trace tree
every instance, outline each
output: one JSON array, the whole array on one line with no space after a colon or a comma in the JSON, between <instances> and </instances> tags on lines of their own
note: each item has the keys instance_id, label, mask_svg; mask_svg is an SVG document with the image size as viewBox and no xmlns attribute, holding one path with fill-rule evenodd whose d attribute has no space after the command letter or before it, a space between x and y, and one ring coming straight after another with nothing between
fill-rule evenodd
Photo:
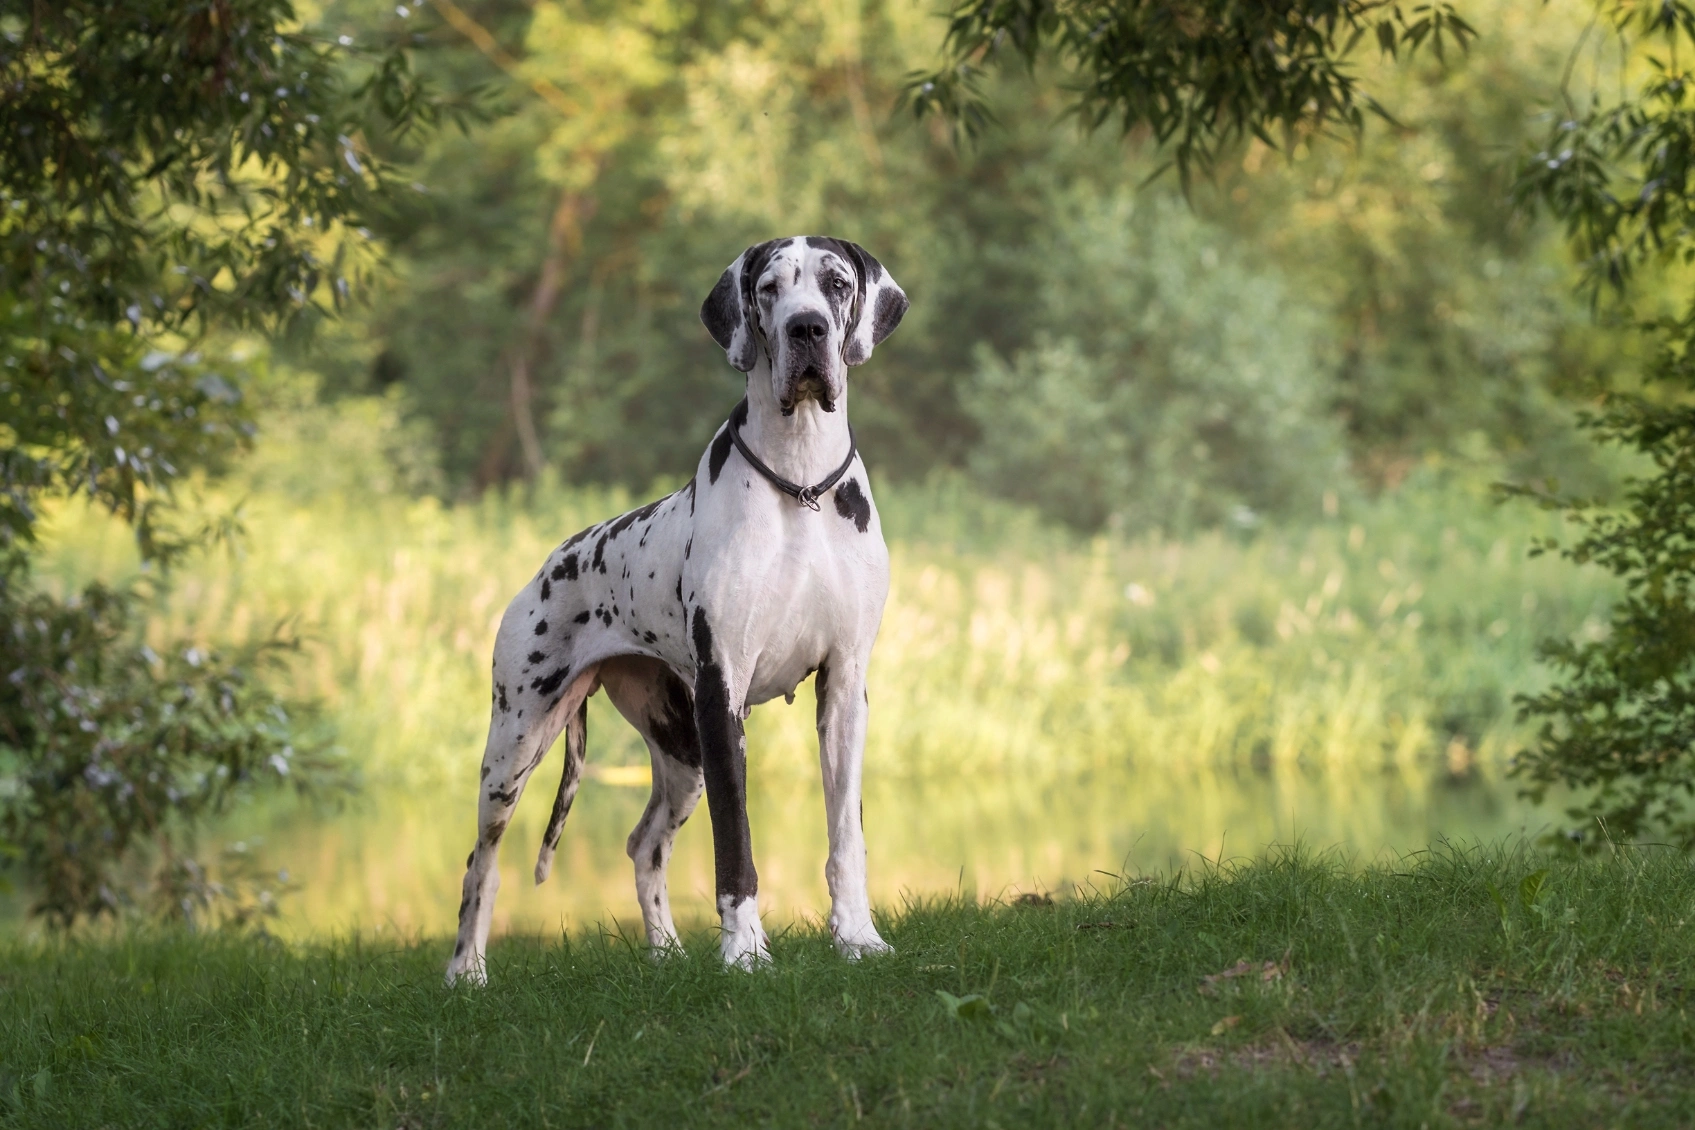
<instances>
[{"instance_id":1,"label":"tree","mask_svg":"<svg viewBox=\"0 0 1695 1130\"><path fill-rule=\"evenodd\" d=\"M1589 293L1659 344L1659 353L1641 388L1615 380L1586 424L1597 440L1639 453L1646 471L1630 481L1620 506L1528 488L1517 491L1567 513L1583 531L1569 546L1552 540L1537 548L1612 571L1625 585L1603 639L1547 641L1542 652L1557 674L1555 686L1519 700L1525 717L1540 720L1536 744L1521 757L1520 768L1538 799L1556 784L1579 790L1571 817L1603 827L1589 842L1663 832L1684 848L1695 846L1695 435L1695 300L1689 293L1689 265L1695 262L1695 75L1687 62L1695 51L1695 7L1679 1L1648 5L1609 0L1596 6L1596 75L1590 91L1574 92L1570 80L1585 44L1575 46L1560 107L1540 148L1522 164L1516 192L1525 206L1544 208L1562 222L1582 261Z\"/></svg>"},{"instance_id":2,"label":"tree","mask_svg":"<svg viewBox=\"0 0 1695 1130\"><path fill-rule=\"evenodd\" d=\"M222 657L180 642L156 654L137 638L136 611L153 590L93 584L65 600L34 589L29 568L44 506L82 494L132 525L143 564L160 577L184 554L228 531L224 524L186 524L174 491L187 476L218 471L252 434L238 367L218 354L219 332L275 330L340 309L375 259L363 230L386 207L396 174L377 149L456 109L430 98L397 45L368 51L303 33L289 0L3 0L0 9L0 625L0 847L36 892L33 908L61 924L119 908L125 896L117 874L142 843L155 842L169 855L196 818L216 810L248 782L310 777L311 759L295 752L288 713L255 672L273 646Z\"/></svg>"},{"instance_id":3,"label":"tree","mask_svg":"<svg viewBox=\"0 0 1695 1130\"><path fill-rule=\"evenodd\" d=\"M1207 172L1224 152L1251 136L1276 149L1296 137L1338 126L1360 129L1368 112L1388 116L1347 65L1357 45L1368 37L1386 55L1417 51L1428 43L1440 56L1450 41L1462 47L1474 33L1446 2L1406 6L1391 0L1270 0L1260 3L1218 0L1165 3L1152 0L965 0L952 10L940 69L915 76L907 85L915 112L944 114L963 135L975 135L990 119L979 82L986 66L1011 58L1033 68L1041 55L1054 55L1073 81L1071 110L1091 129L1115 121L1122 131L1146 130L1166 149L1186 186L1195 171Z\"/></svg>"}]
</instances>

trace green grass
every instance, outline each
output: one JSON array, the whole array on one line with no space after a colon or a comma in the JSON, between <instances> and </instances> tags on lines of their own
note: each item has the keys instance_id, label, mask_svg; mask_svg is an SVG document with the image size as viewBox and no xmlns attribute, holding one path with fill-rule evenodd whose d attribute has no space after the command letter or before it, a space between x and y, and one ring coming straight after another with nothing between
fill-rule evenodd
<instances>
[{"instance_id":1,"label":"green grass","mask_svg":"<svg viewBox=\"0 0 1695 1130\"><path fill-rule=\"evenodd\" d=\"M856 1123L908 1126L1443 1126L1468 1124L1686 1126L1695 1107L1695 1027L1688 1010L1695 977L1695 874L1688 857L1653 850L1569 863L1501 847L1439 850L1364 871L1298 852L1156 880L1135 880L1042 905L925 904L886 918L896 955L855 965L840 961L816 932L776 937L773 966L749 975L721 970L706 936L659 964L619 936L496 942L489 989L445 990L439 978L445 943L379 948L355 939L295 948L256 938L133 935L0 950L6 1007L0 1014L0 1121L13 1126L788 1126ZM942 993L968 1001L955 1017Z\"/></svg>"}]
</instances>

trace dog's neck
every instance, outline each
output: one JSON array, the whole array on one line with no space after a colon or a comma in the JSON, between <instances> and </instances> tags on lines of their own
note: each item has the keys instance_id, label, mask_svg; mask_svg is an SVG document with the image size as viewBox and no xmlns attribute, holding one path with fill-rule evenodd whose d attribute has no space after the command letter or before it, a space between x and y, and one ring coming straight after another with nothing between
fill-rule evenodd
<instances>
[{"instance_id":1,"label":"dog's neck","mask_svg":"<svg viewBox=\"0 0 1695 1130\"><path fill-rule=\"evenodd\" d=\"M751 450L777 474L798 484L810 485L821 481L837 469L847 455L851 443L847 415L847 387L828 413L816 399L806 399L797 404L791 414L785 416L773 390L769 362L762 358L747 375L748 418L740 434Z\"/></svg>"}]
</instances>

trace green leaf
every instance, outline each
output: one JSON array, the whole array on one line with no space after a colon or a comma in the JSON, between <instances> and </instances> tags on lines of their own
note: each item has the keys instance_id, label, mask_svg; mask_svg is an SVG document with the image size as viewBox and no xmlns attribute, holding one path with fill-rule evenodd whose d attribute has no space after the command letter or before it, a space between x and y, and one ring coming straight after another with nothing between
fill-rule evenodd
<instances>
[{"instance_id":1,"label":"green leaf","mask_svg":"<svg viewBox=\"0 0 1695 1130\"><path fill-rule=\"evenodd\" d=\"M1519 896L1521 904L1527 912L1536 910L1546 893L1546 884L1549 872L1546 867L1524 877L1519 884Z\"/></svg>"},{"instance_id":2,"label":"green leaf","mask_svg":"<svg viewBox=\"0 0 1695 1130\"><path fill-rule=\"evenodd\" d=\"M970 994L962 997L937 989L935 994L942 1001L950 1016L956 1019L974 1021L987 1021L994 1012L994 1006L982 994Z\"/></svg>"}]
</instances>

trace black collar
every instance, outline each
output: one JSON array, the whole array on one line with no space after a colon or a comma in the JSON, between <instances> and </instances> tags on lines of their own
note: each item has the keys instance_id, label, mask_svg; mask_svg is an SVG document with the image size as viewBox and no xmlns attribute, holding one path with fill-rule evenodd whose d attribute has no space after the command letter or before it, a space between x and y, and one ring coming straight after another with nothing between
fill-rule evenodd
<instances>
[{"instance_id":1,"label":"black collar","mask_svg":"<svg viewBox=\"0 0 1695 1130\"><path fill-rule=\"evenodd\" d=\"M849 469L857 454L857 447L852 428L849 424L850 449L844 461L827 477L813 486L805 487L787 480L778 475L752 452L740 436L735 413L731 414L727 426L732 443L745 459L776 488L814 511L820 510L817 499L831 489Z\"/></svg>"}]
</instances>

